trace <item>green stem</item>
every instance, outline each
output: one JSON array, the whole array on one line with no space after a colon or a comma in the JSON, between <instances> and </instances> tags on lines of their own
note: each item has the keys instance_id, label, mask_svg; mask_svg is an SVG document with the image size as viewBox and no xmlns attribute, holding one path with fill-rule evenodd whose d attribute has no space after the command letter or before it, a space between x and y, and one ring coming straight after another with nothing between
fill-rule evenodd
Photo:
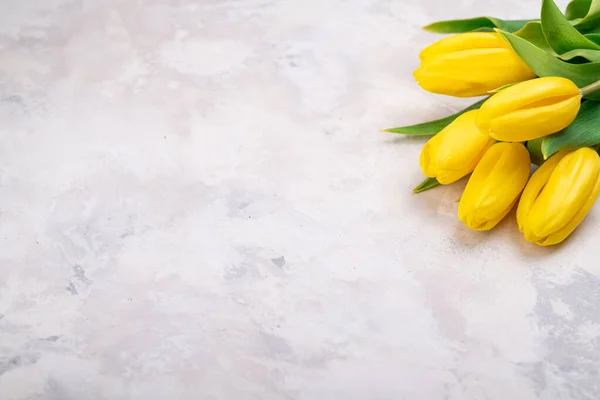
<instances>
[{"instance_id":1,"label":"green stem","mask_svg":"<svg viewBox=\"0 0 600 400\"><path fill-rule=\"evenodd\" d=\"M596 82L591 84L580 89L582 96L586 96L591 93L596 92L594 91L600 90L600 81L598 81Z\"/></svg>"}]
</instances>

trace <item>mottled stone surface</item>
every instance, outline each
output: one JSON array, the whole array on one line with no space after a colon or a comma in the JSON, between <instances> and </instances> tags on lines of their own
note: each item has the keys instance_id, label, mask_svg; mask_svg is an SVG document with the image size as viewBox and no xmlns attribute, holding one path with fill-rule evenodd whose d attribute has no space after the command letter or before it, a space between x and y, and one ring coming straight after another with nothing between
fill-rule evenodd
<instances>
[{"instance_id":1,"label":"mottled stone surface","mask_svg":"<svg viewBox=\"0 0 600 400\"><path fill-rule=\"evenodd\" d=\"M461 225L454 214L463 183L414 196L409 190L422 179L417 159L423 140L379 133L379 129L444 116L467 102L421 92L411 77L420 48L436 38L418 27L437 19L488 14L506 18L537 16L539 1L463 0L0 0L0 400L247 400L417 400L598 399L600 395L600 265L596 251L600 235L600 209L595 209L568 244L547 250L526 244L518 234L513 216L491 233L474 233Z\"/></svg>"}]
</instances>

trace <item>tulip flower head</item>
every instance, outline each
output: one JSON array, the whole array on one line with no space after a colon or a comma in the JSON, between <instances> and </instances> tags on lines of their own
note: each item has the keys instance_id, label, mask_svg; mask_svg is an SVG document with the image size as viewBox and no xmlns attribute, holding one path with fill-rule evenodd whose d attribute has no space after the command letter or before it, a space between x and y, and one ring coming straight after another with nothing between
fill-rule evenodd
<instances>
[{"instance_id":1,"label":"tulip flower head","mask_svg":"<svg viewBox=\"0 0 600 400\"><path fill-rule=\"evenodd\" d=\"M485 152L495 141L476 126L475 121L478 110L472 110L461 115L426 143L421 151L420 164L424 175L435 178L442 184L448 184L456 181L472 172L475 167Z\"/></svg>"},{"instance_id":2,"label":"tulip flower head","mask_svg":"<svg viewBox=\"0 0 600 400\"><path fill-rule=\"evenodd\" d=\"M549 159L533 174L522 195L517 211L517 220L520 231L523 232L526 240L544 246L553 245L561 242L567 238L583 220L593 205L600 192L600 158L596 152L589 148L581 148L574 151L563 151L556 154Z\"/></svg>"},{"instance_id":3,"label":"tulip flower head","mask_svg":"<svg viewBox=\"0 0 600 400\"><path fill-rule=\"evenodd\" d=\"M459 204L458 211L459 219L469 227L475 230L489 230L498 224L508 213L513 207L527 182L530 170L530 156L525 146L519 143L500 142L495 144L488 149L470 177Z\"/></svg>"},{"instance_id":4,"label":"tulip flower head","mask_svg":"<svg viewBox=\"0 0 600 400\"><path fill-rule=\"evenodd\" d=\"M494 32L473 32L453 35L442 39L424 49L420 55L421 65L413 74L419 85L424 89L430 92L459 97L468 97L484 95L490 91L505 85L534 78L534 74L500 35Z\"/></svg>"},{"instance_id":5,"label":"tulip flower head","mask_svg":"<svg viewBox=\"0 0 600 400\"><path fill-rule=\"evenodd\" d=\"M519 142L536 139L557 132L566 127L574 120L578 113L582 96L578 87L569 79L558 77L545 77L531 80L513 85L497 93L491 97L481 106L477 121L478 126L495 139L500 141Z\"/></svg>"}]
</instances>

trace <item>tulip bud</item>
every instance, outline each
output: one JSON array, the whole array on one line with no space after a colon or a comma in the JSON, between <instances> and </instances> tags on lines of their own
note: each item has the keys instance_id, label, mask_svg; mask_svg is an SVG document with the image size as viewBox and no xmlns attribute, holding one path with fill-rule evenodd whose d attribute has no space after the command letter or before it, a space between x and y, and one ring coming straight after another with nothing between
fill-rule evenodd
<instances>
[{"instance_id":1,"label":"tulip bud","mask_svg":"<svg viewBox=\"0 0 600 400\"><path fill-rule=\"evenodd\" d=\"M424 89L431 92L459 97L468 97L484 95L492 90L508 84L534 78L534 74L499 34L492 32L473 32L453 35L442 39L424 49L420 55L421 65L413 74L419 85Z\"/></svg>"},{"instance_id":2,"label":"tulip bud","mask_svg":"<svg viewBox=\"0 0 600 400\"><path fill-rule=\"evenodd\" d=\"M576 117L580 107L581 95L579 88L570 80L559 77L545 77L519 83L500 91L491 97L481 106L477 121L478 126L498 141L519 142L536 139L556 132L568 126Z\"/></svg>"},{"instance_id":3,"label":"tulip bud","mask_svg":"<svg viewBox=\"0 0 600 400\"><path fill-rule=\"evenodd\" d=\"M478 110L472 110L461 115L431 139L423 146L420 157L420 165L425 176L436 178L442 184L448 184L456 181L472 172L486 150L494 143L493 139L479 129L475 124L475 120Z\"/></svg>"},{"instance_id":4,"label":"tulip bud","mask_svg":"<svg viewBox=\"0 0 600 400\"><path fill-rule=\"evenodd\" d=\"M519 143L511 143L501 142L493 145L485 153L483 157L476 167L468 182L460 201L458 209L458 215L460 220L472 229L481 231L491 229L495 226L505 217L515 204L528 179L530 170L530 156L525 146Z\"/></svg>"},{"instance_id":5,"label":"tulip bud","mask_svg":"<svg viewBox=\"0 0 600 400\"><path fill-rule=\"evenodd\" d=\"M596 152L589 148L581 148L574 151L562 151L549 158L532 176L523 193L517 211L517 220L520 231L523 232L526 240L544 246L553 245L561 242L567 238L583 220L593 205L600 191L600 158Z\"/></svg>"}]
</instances>

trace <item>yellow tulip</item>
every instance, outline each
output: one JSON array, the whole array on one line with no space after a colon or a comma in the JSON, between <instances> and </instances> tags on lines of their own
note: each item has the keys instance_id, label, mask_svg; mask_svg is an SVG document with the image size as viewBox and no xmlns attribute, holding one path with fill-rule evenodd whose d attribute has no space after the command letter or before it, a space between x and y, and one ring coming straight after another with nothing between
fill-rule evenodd
<instances>
[{"instance_id":1,"label":"yellow tulip","mask_svg":"<svg viewBox=\"0 0 600 400\"><path fill-rule=\"evenodd\" d=\"M477 127L474 121L479 110L472 110L461 115L426 143L422 149L420 157L420 165L424 174L429 177L436 178L441 184L448 184L456 181L472 172L484 153L495 141Z\"/></svg>"},{"instance_id":2,"label":"yellow tulip","mask_svg":"<svg viewBox=\"0 0 600 400\"><path fill-rule=\"evenodd\" d=\"M539 138L556 132L568 126L575 118L579 110L582 95L578 87L570 80L559 77L545 77L519 83L500 91L491 97L481 106L477 121L478 126L497 140L503 141L518 142Z\"/></svg>"},{"instance_id":3,"label":"yellow tulip","mask_svg":"<svg viewBox=\"0 0 600 400\"><path fill-rule=\"evenodd\" d=\"M469 180L459 203L458 214L460 220L472 229L481 231L491 229L503 219L513 207L527 182L530 170L530 156L525 146L519 143L511 143L501 142L493 145L487 150L475 169Z\"/></svg>"},{"instance_id":4,"label":"yellow tulip","mask_svg":"<svg viewBox=\"0 0 600 400\"><path fill-rule=\"evenodd\" d=\"M553 245L561 242L567 238L583 220L593 205L600 191L600 158L596 152L589 148L581 148L574 151L562 151L553 156L542 165L532 176L523 193L517 211L517 220L520 231L523 232L526 240L544 246Z\"/></svg>"},{"instance_id":5,"label":"yellow tulip","mask_svg":"<svg viewBox=\"0 0 600 400\"><path fill-rule=\"evenodd\" d=\"M499 34L492 32L473 32L453 35L442 39L424 49L420 55L421 65L413 74L419 85L424 89L431 92L459 97L468 97L484 95L489 91L508 84L534 78L534 74Z\"/></svg>"}]
</instances>

